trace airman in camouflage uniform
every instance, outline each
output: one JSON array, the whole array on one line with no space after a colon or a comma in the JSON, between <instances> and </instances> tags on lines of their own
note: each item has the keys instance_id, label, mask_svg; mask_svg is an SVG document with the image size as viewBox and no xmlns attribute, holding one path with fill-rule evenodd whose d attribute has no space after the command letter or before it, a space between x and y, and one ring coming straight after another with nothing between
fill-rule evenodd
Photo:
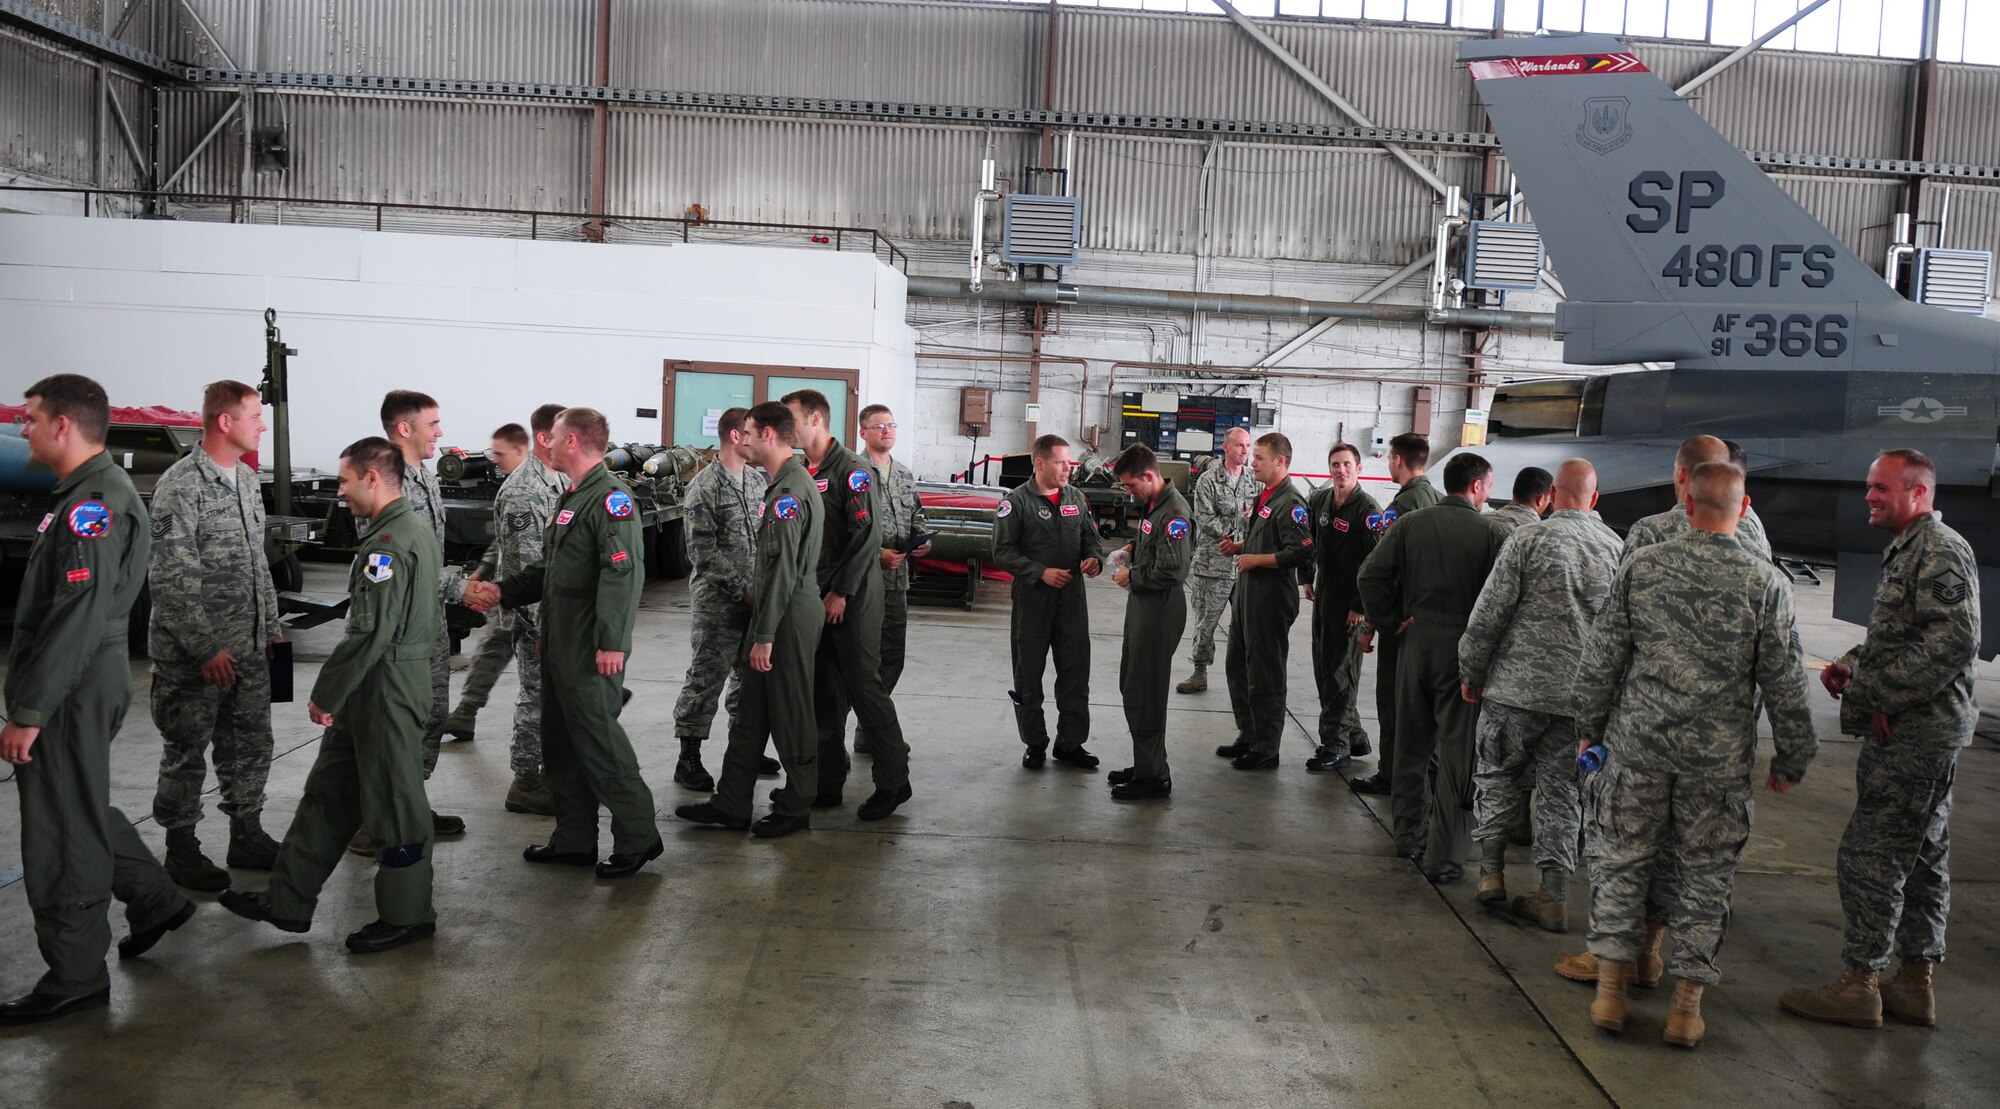
<instances>
[{"instance_id":1,"label":"airman in camouflage uniform","mask_svg":"<svg viewBox=\"0 0 2000 1109\"><path fill-rule=\"evenodd\" d=\"M682 745L673 780L687 788L704 792L714 790L714 778L701 763L700 746L709 733L727 682L726 707L732 719L738 714L740 691L747 677L746 639L751 621L750 597L755 561L756 534L768 476L741 458L743 422L748 410L737 406L724 412L718 423L718 456L689 482L683 497L683 520L689 555L692 653L681 693L674 707L674 730Z\"/></svg>"},{"instance_id":2,"label":"airman in camouflage uniform","mask_svg":"<svg viewBox=\"0 0 2000 1109\"><path fill-rule=\"evenodd\" d=\"M1877 460L1868 476L1871 524L1899 532L1887 549L1866 639L1823 673L1825 688L1841 700L1841 730L1865 738L1857 766L1857 801L1837 855L1837 878L1845 919L1844 976L1821 990L1789 990L1781 1000L1786 1009L1811 1018L1876 1028L1884 1012L1912 1024L1935 1025L1932 968L1943 959L1950 903L1949 824L1958 752L1971 742L1979 716L1974 681L1981 634L1978 564L1970 545L1933 510L1935 468L1916 451L1890 451ZM1902 960L1897 977L1877 983L1893 951Z\"/></svg>"},{"instance_id":3,"label":"airman in camouflage uniform","mask_svg":"<svg viewBox=\"0 0 2000 1109\"><path fill-rule=\"evenodd\" d=\"M1677 450L1674 475L1676 503L1671 509L1639 520L1627 531L1622 558L1629 559L1635 552L1687 534L1693 529L1686 506L1687 488L1694 468L1704 462L1730 460L1729 443L1711 436L1699 435L1685 440ZM1659 864L1654 867L1648 895L1647 925L1637 984L1649 988L1657 984L1665 968L1660 956L1665 928L1677 900L1680 868L1675 864L1672 843L1663 846ZM1754 509L1747 507L1737 522L1736 536L1740 546L1768 562L1772 558L1771 546ZM1594 982L1598 976L1595 960L1586 952L1566 955L1556 964L1557 973L1572 980ZM1584 851L1587 860L1596 858L1594 826L1585 822ZM1586 808L1592 803L1588 796L1597 783L1594 778L1585 780Z\"/></svg>"},{"instance_id":4,"label":"airman in camouflage uniform","mask_svg":"<svg viewBox=\"0 0 2000 1109\"><path fill-rule=\"evenodd\" d=\"M1492 518L1506 526L1509 532L1542 520L1551 503L1554 490L1554 475L1539 467L1525 467L1516 476L1512 489L1512 498L1507 504L1489 512Z\"/></svg>"},{"instance_id":5,"label":"airman in camouflage uniform","mask_svg":"<svg viewBox=\"0 0 2000 1109\"><path fill-rule=\"evenodd\" d=\"M489 623L497 616L499 625L487 634L506 638L516 663L519 687L514 715L510 759L514 780L504 804L508 811L554 815L553 798L543 780L541 741L541 670L539 605L529 604L516 609L496 609L489 613ZM507 475L494 499L496 539L475 574L483 581L499 581L543 560L544 534L566 490L568 480L551 469L539 455L532 451Z\"/></svg>"},{"instance_id":6,"label":"airman in camouflage uniform","mask_svg":"<svg viewBox=\"0 0 2000 1109\"><path fill-rule=\"evenodd\" d=\"M1241 542L1244 514L1262 490L1247 461L1251 451L1251 436L1239 427L1226 434L1223 456L1210 464L1195 481L1192 499L1196 523L1194 558L1186 589L1194 617L1195 631L1192 659L1194 673L1175 687L1179 693L1197 693L1207 690L1207 670L1215 658L1214 632L1233 594L1237 576L1234 559L1221 554L1218 546L1225 537Z\"/></svg>"},{"instance_id":7,"label":"airman in camouflage uniform","mask_svg":"<svg viewBox=\"0 0 2000 1109\"><path fill-rule=\"evenodd\" d=\"M912 574L910 560L929 552L928 542L906 557L901 551L910 539L925 532L927 523L913 472L889 454L896 441L897 426L889 409L880 405L870 405L859 415L866 456L877 475L876 510L882 524L882 555L884 594L882 642L879 668L885 690L893 694L905 666L908 622L908 598ZM873 749L865 728L857 727L855 750L863 754Z\"/></svg>"},{"instance_id":8,"label":"airman in camouflage uniform","mask_svg":"<svg viewBox=\"0 0 2000 1109\"><path fill-rule=\"evenodd\" d=\"M1699 515L1690 534L1638 552L1619 568L1606 609L1591 629L1576 678L1577 725L1581 743L1602 743L1607 755L1589 814L1599 837L1589 943L1600 969L1592 1021L1611 1031L1622 1031L1626 1014L1624 986L1642 942L1651 873L1671 842L1683 882L1672 915L1673 949L1666 966L1679 978L1667 1040L1691 1048L1703 1034L1699 1006L1702 988L1719 980L1716 960L1726 924L1734 875L1750 830L1754 727L1760 690L1774 727L1771 787L1782 792L1801 779L1817 747L1808 708L1790 587L1773 565L1744 550L1731 533L1744 499L1741 472L1724 461L1699 464L1687 484Z\"/></svg>"},{"instance_id":9,"label":"airman in camouflage uniform","mask_svg":"<svg viewBox=\"0 0 2000 1109\"><path fill-rule=\"evenodd\" d=\"M211 892L228 887L231 877L202 854L195 832L205 778L204 753L212 748L222 798L218 807L230 818L229 866L269 870L279 847L260 826L273 747L268 645L281 639L277 596L264 547L265 518L258 474L239 459L246 449L254 449L264 426L258 392L244 383L225 381L207 387L202 444L168 468L156 485L151 503L150 585L153 604L147 646L152 662L151 713L164 742L153 817L167 832L166 870L181 886Z\"/></svg>"},{"instance_id":10,"label":"airman in camouflage uniform","mask_svg":"<svg viewBox=\"0 0 2000 1109\"><path fill-rule=\"evenodd\" d=\"M567 488L567 479L552 470L548 438L555 418L565 406L551 403L535 409L527 431L515 423L498 430L490 457L505 478L530 457L541 465L540 475L548 486L545 503L522 528L513 528L526 506L517 503L512 510L512 519L498 511L496 490L496 510L491 524L497 543L489 546L472 576L491 581L498 565L497 539L508 530L525 531L538 536ZM444 723L444 736L467 741L475 739L477 714L487 705L492 690L508 664L516 660L517 642L510 613L497 608L487 615L487 631L467 668L458 703ZM526 780L517 776L517 782L532 788L524 796L534 803L527 807L509 807L509 811L529 811L546 815L545 789L540 783L538 736L536 742L537 767ZM513 752L519 770L521 741L518 727ZM500 441L500 431L509 433L505 444ZM538 659L535 679L539 681Z\"/></svg>"},{"instance_id":11,"label":"airman in camouflage uniform","mask_svg":"<svg viewBox=\"0 0 2000 1109\"><path fill-rule=\"evenodd\" d=\"M1608 599L1621 549L1615 533L1585 514L1596 498L1596 475L1588 462L1578 459L1564 463L1553 512L1548 519L1516 529L1504 544L1459 643L1459 671L1466 698L1479 700L1474 837L1483 851L1479 900L1496 903L1506 899L1503 868L1505 846L1533 793L1534 856L1543 881L1535 896L1514 898L1513 911L1550 931L1567 932L1567 883L1576 866L1581 823L1573 692L1561 676L1574 674L1583 640Z\"/></svg>"}]
</instances>

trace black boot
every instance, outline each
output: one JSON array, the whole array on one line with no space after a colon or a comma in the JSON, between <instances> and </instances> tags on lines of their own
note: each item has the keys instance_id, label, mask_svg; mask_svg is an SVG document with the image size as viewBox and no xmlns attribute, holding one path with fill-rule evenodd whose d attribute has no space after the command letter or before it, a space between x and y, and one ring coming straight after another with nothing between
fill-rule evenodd
<instances>
[{"instance_id":1,"label":"black boot","mask_svg":"<svg viewBox=\"0 0 2000 1109\"><path fill-rule=\"evenodd\" d=\"M700 757L701 739L681 737L681 752L672 780L688 789L704 793L714 792L715 784L714 777L703 767Z\"/></svg>"}]
</instances>

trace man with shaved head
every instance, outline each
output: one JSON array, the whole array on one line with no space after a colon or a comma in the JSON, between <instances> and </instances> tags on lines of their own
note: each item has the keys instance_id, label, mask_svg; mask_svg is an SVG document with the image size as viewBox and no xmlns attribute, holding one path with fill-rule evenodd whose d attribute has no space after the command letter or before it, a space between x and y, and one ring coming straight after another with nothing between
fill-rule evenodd
<instances>
[{"instance_id":1,"label":"man with shaved head","mask_svg":"<svg viewBox=\"0 0 2000 1109\"><path fill-rule=\"evenodd\" d=\"M1732 462L1731 445L1727 442L1711 435L1697 435L1684 441L1676 453L1674 475L1675 504L1669 510L1638 520L1628 531L1624 551L1627 556L1640 549L1690 531L1689 515L1686 507L1689 480L1694 469L1704 462ZM1768 561L1772 556L1772 547L1761 522L1747 507L1736 528L1736 536L1743 547Z\"/></svg>"},{"instance_id":2,"label":"man with shaved head","mask_svg":"<svg viewBox=\"0 0 2000 1109\"><path fill-rule=\"evenodd\" d=\"M1773 723L1775 749L1767 784L1782 794L1800 780L1816 751L1790 589L1778 569L1738 543L1734 530L1745 508L1741 471L1724 460L1694 465L1685 483L1690 533L1638 551L1618 569L1607 604L1584 644L1575 684L1579 748L1602 743L1605 761L1595 786L1593 820L1598 836L1589 945L1599 970L1592 1022L1617 1034L1627 1023L1625 988L1643 941L1652 873L1670 850L1682 884L1672 910L1673 950L1665 965L1679 978L1665 1032L1667 1042L1693 1048L1705 1033L1699 1004L1706 985L1719 981L1716 959L1724 933L1735 872L1749 834L1757 705L1760 692Z\"/></svg>"},{"instance_id":3,"label":"man with shaved head","mask_svg":"<svg viewBox=\"0 0 2000 1109\"><path fill-rule=\"evenodd\" d=\"M1476 820L1473 836L1482 851L1478 900L1489 903L1505 902L1504 855L1510 829L1518 826L1533 793L1533 854L1543 880L1534 897L1515 897L1512 911L1551 932L1567 932L1567 880L1576 867L1581 824L1581 800L1575 758L1574 690L1564 677L1575 673L1582 642L1607 601L1621 555L1617 536L1588 514L1597 501L1597 476L1590 462L1575 457L1563 463L1551 480L1551 516L1513 531L1502 548L1458 645L1462 698L1480 705L1476 736Z\"/></svg>"}]
</instances>

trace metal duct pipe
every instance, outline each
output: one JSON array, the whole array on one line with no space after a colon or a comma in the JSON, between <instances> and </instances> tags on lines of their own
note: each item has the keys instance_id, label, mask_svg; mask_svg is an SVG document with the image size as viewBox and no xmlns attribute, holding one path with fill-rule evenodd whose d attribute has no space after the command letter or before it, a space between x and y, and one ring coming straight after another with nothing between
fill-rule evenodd
<instances>
[{"instance_id":1,"label":"metal duct pipe","mask_svg":"<svg viewBox=\"0 0 2000 1109\"><path fill-rule=\"evenodd\" d=\"M977 287L959 279L913 275L908 278L908 296L929 298L1108 307L1174 312L1203 312L1226 315L1305 319L1331 318L1458 327L1551 331L1555 324L1554 314L1485 309L1450 308L1436 309L1418 305L1323 301L1266 295L1213 293L1065 285L1054 282L987 282Z\"/></svg>"}]
</instances>

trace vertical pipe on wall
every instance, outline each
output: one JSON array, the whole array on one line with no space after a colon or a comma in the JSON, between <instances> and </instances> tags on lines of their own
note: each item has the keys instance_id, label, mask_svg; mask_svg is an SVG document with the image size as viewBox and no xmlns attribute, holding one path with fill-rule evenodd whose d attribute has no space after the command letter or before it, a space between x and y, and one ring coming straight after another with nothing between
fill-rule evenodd
<instances>
[{"instance_id":1,"label":"vertical pipe on wall","mask_svg":"<svg viewBox=\"0 0 2000 1109\"><path fill-rule=\"evenodd\" d=\"M608 153L608 101L600 98L593 104L589 176L589 209L592 218L585 224L585 235L591 242L604 241L604 222L602 218L606 207L606 184ZM593 73L593 83L601 90L609 85L611 0L597 0L596 10Z\"/></svg>"}]
</instances>

